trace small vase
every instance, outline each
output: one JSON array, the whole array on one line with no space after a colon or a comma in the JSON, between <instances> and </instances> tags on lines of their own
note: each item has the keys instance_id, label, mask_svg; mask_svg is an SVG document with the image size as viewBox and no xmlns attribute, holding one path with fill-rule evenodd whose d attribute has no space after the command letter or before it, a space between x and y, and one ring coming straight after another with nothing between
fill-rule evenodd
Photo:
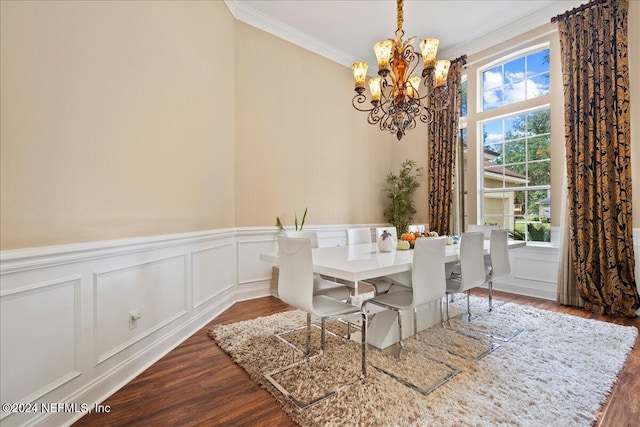
<instances>
[{"instance_id":1,"label":"small vase","mask_svg":"<svg viewBox=\"0 0 640 427\"><path fill-rule=\"evenodd\" d=\"M391 252L393 251L395 247L395 243L393 237L389 233L385 231L377 240L377 246L379 251L382 252Z\"/></svg>"}]
</instances>

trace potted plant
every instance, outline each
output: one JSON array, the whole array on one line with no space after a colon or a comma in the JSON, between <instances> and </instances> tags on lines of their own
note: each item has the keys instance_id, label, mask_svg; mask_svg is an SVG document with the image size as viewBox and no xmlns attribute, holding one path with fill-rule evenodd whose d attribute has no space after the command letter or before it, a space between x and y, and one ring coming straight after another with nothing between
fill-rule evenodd
<instances>
[{"instance_id":1,"label":"potted plant","mask_svg":"<svg viewBox=\"0 0 640 427\"><path fill-rule=\"evenodd\" d=\"M307 211L308 208L305 208L299 228L298 225L298 218L296 213L295 215L294 224L296 232L297 231L301 231L304 225L305 219L306 219ZM279 217L277 217L276 220L276 225L279 229L281 233L285 231L285 229Z\"/></svg>"},{"instance_id":2,"label":"potted plant","mask_svg":"<svg viewBox=\"0 0 640 427\"><path fill-rule=\"evenodd\" d=\"M422 168L417 166L417 162L410 160L405 160L402 164L399 173L396 175L391 172L387 175L385 192L390 200L390 204L384 211L384 216L387 221L396 227L397 235L400 236L408 230L408 227L417 211L416 210L411 196L420 185L418 179L422 174Z\"/></svg>"}]
</instances>

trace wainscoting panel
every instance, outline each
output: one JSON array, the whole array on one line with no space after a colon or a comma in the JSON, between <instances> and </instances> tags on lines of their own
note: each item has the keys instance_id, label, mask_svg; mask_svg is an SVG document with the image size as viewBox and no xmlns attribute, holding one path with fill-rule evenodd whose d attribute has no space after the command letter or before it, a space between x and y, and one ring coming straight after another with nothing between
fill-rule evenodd
<instances>
[{"instance_id":1,"label":"wainscoting panel","mask_svg":"<svg viewBox=\"0 0 640 427\"><path fill-rule=\"evenodd\" d=\"M232 243L226 243L221 245L202 248L191 252L192 261L193 293L193 301L192 308L196 308L200 306L233 286L235 282L235 245Z\"/></svg>"},{"instance_id":2,"label":"wainscoting panel","mask_svg":"<svg viewBox=\"0 0 640 427\"><path fill-rule=\"evenodd\" d=\"M555 300L557 292L558 248L545 246L527 246L527 247L509 250L511 268L511 272L510 276L495 282L493 287L498 290L541 298Z\"/></svg>"},{"instance_id":3,"label":"wainscoting panel","mask_svg":"<svg viewBox=\"0 0 640 427\"><path fill-rule=\"evenodd\" d=\"M101 363L175 319L186 313L186 253L133 265L119 267L95 273L94 303L96 363ZM135 328L130 327L130 318L135 311L141 317L135 321Z\"/></svg>"},{"instance_id":4,"label":"wainscoting panel","mask_svg":"<svg viewBox=\"0 0 640 427\"><path fill-rule=\"evenodd\" d=\"M80 349L79 334L80 306L80 276L57 279L44 283L39 283L8 291L3 291L0 298L2 379L1 384L2 403L25 402L32 402L41 398L49 392L80 375L78 358ZM2 413L0 420L9 414Z\"/></svg>"},{"instance_id":5,"label":"wainscoting panel","mask_svg":"<svg viewBox=\"0 0 640 427\"><path fill-rule=\"evenodd\" d=\"M275 238L268 240L244 240L238 242L238 284L245 284L259 281L270 280L271 276L271 264L261 261L259 258L260 253L267 252L271 252L276 250L276 245Z\"/></svg>"}]
</instances>

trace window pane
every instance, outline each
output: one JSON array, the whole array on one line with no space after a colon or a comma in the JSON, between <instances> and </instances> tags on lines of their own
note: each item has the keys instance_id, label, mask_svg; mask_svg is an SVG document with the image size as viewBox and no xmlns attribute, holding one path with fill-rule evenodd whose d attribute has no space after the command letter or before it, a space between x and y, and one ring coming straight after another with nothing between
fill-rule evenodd
<instances>
[{"instance_id":1,"label":"window pane","mask_svg":"<svg viewBox=\"0 0 640 427\"><path fill-rule=\"evenodd\" d=\"M461 84L461 117L466 117L467 115L467 80L463 80Z\"/></svg>"},{"instance_id":2,"label":"window pane","mask_svg":"<svg viewBox=\"0 0 640 427\"><path fill-rule=\"evenodd\" d=\"M505 168L505 172L506 180L508 177L508 186L512 187L515 186L526 186L528 182L527 177L527 166L523 163L518 164L513 164L509 165Z\"/></svg>"},{"instance_id":3,"label":"window pane","mask_svg":"<svg viewBox=\"0 0 640 427\"><path fill-rule=\"evenodd\" d=\"M505 164L510 164L522 162L526 161L526 139L518 139L505 143Z\"/></svg>"},{"instance_id":4,"label":"window pane","mask_svg":"<svg viewBox=\"0 0 640 427\"><path fill-rule=\"evenodd\" d=\"M513 200L512 209L510 213L517 217L518 216L523 216L526 212L526 201L527 203L526 195L527 191L514 191L513 194Z\"/></svg>"},{"instance_id":5,"label":"window pane","mask_svg":"<svg viewBox=\"0 0 640 427\"><path fill-rule=\"evenodd\" d=\"M526 89L527 81L522 81L517 83L506 85L504 88L504 97L503 101L504 105L512 104L513 103L522 101L526 99Z\"/></svg>"},{"instance_id":6,"label":"window pane","mask_svg":"<svg viewBox=\"0 0 640 427\"><path fill-rule=\"evenodd\" d=\"M501 65L488 70L483 72L483 90L487 91L485 90L501 87L503 83L502 67Z\"/></svg>"},{"instance_id":7,"label":"window pane","mask_svg":"<svg viewBox=\"0 0 640 427\"><path fill-rule=\"evenodd\" d=\"M503 151L503 143L494 143L496 144L491 144L484 147L484 151L485 161L491 164L503 164L503 159L502 155Z\"/></svg>"},{"instance_id":8,"label":"window pane","mask_svg":"<svg viewBox=\"0 0 640 427\"><path fill-rule=\"evenodd\" d=\"M546 134L550 133L550 109L546 109L530 113L527 116L527 130L530 135L537 135Z\"/></svg>"},{"instance_id":9,"label":"window pane","mask_svg":"<svg viewBox=\"0 0 640 427\"><path fill-rule=\"evenodd\" d=\"M550 185L551 181L550 177L551 173L551 165L549 160L544 160L546 161L532 162L528 163L528 179L529 177L528 185L531 186L546 185Z\"/></svg>"},{"instance_id":10,"label":"window pane","mask_svg":"<svg viewBox=\"0 0 640 427\"><path fill-rule=\"evenodd\" d=\"M513 236L514 240L526 240L526 222L523 216L514 216L513 219L513 227L509 229L513 231Z\"/></svg>"},{"instance_id":11,"label":"window pane","mask_svg":"<svg viewBox=\"0 0 640 427\"><path fill-rule=\"evenodd\" d=\"M485 91L483 94L483 110L486 111L497 108L502 105L503 101L503 93L502 89L492 89L494 90Z\"/></svg>"},{"instance_id":12,"label":"window pane","mask_svg":"<svg viewBox=\"0 0 640 427\"><path fill-rule=\"evenodd\" d=\"M525 57L522 57L508 62L504 64L504 82L509 83L518 82L524 80L525 76Z\"/></svg>"},{"instance_id":13,"label":"window pane","mask_svg":"<svg viewBox=\"0 0 640 427\"><path fill-rule=\"evenodd\" d=\"M545 72L549 72L549 48L541 51L527 56L527 75L528 77Z\"/></svg>"},{"instance_id":14,"label":"window pane","mask_svg":"<svg viewBox=\"0 0 640 427\"><path fill-rule=\"evenodd\" d=\"M550 82L548 73L539 75L527 80L527 93L526 98L530 99L548 94L550 90L549 89Z\"/></svg>"},{"instance_id":15,"label":"window pane","mask_svg":"<svg viewBox=\"0 0 640 427\"><path fill-rule=\"evenodd\" d=\"M482 127L483 141L484 145L491 144L504 140L503 125L503 120L497 120L490 122L484 123Z\"/></svg>"},{"instance_id":16,"label":"window pane","mask_svg":"<svg viewBox=\"0 0 640 427\"><path fill-rule=\"evenodd\" d=\"M535 160L550 159L551 148L549 135L543 135L545 136L540 136L529 138L528 143L528 160L530 161Z\"/></svg>"},{"instance_id":17,"label":"window pane","mask_svg":"<svg viewBox=\"0 0 640 427\"><path fill-rule=\"evenodd\" d=\"M525 115L520 115L514 116L505 119L506 139L510 140L523 137L526 135L527 126L526 128L526 120Z\"/></svg>"}]
</instances>

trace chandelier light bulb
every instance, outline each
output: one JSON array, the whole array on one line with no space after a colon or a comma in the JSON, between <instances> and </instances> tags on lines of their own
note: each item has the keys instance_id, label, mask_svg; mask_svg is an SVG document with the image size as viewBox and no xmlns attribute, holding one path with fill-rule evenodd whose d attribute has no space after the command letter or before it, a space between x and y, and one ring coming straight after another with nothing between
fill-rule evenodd
<instances>
[{"instance_id":1,"label":"chandelier light bulb","mask_svg":"<svg viewBox=\"0 0 640 427\"><path fill-rule=\"evenodd\" d=\"M450 60L440 60L436 62L435 71L435 77L436 81L435 83L435 87L446 87L447 83L448 70L450 66Z\"/></svg>"},{"instance_id":2,"label":"chandelier light bulb","mask_svg":"<svg viewBox=\"0 0 640 427\"><path fill-rule=\"evenodd\" d=\"M423 68L426 69L434 68L436 63L436 58L437 52L439 45L439 40L436 38L428 38L421 41L420 46L422 54L423 62Z\"/></svg>"},{"instance_id":3,"label":"chandelier light bulb","mask_svg":"<svg viewBox=\"0 0 640 427\"><path fill-rule=\"evenodd\" d=\"M369 84L371 95L371 103L375 105L380 101L381 95L381 78L372 78L369 80Z\"/></svg>"},{"instance_id":4,"label":"chandelier light bulb","mask_svg":"<svg viewBox=\"0 0 640 427\"><path fill-rule=\"evenodd\" d=\"M366 73L369 65L365 62L357 62L352 65L352 69L355 81L355 88L356 92L361 93L365 90L365 85Z\"/></svg>"},{"instance_id":5,"label":"chandelier light bulb","mask_svg":"<svg viewBox=\"0 0 640 427\"><path fill-rule=\"evenodd\" d=\"M378 63L378 74L383 77L386 77L390 70L390 62L392 54L393 44L393 40L382 40L374 45L374 50Z\"/></svg>"}]
</instances>

